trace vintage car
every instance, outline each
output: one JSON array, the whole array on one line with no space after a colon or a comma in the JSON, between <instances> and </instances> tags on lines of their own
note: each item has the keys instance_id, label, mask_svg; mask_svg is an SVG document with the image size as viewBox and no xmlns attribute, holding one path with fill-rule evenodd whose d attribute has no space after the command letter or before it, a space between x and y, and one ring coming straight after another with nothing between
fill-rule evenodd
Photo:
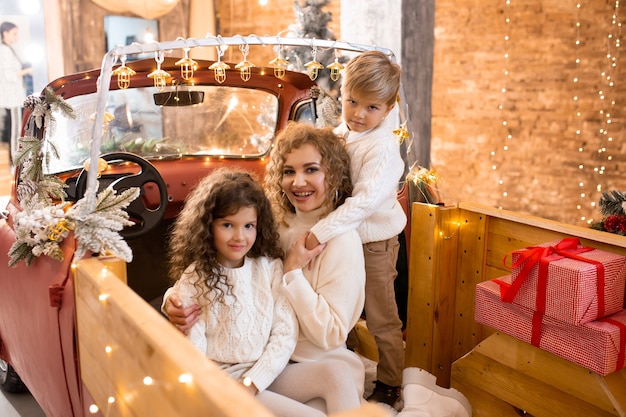
<instances>
[{"instance_id":1,"label":"vintage car","mask_svg":"<svg viewBox=\"0 0 626 417\"><path fill-rule=\"evenodd\" d=\"M128 285L147 302L158 308L163 293L170 284L166 263L167 233L191 188L210 171L223 166L237 166L256 172L261 180L274 137L291 120L315 124L324 90L318 87L313 75L292 70L278 58L273 66L256 67L220 61L224 47L280 46L317 47L356 53L375 48L333 41L248 37L214 38L121 46L106 53L101 69L65 76L50 83L39 97L27 98L20 149L14 150L17 164L11 194L0 221L0 387L10 392L28 389L49 417L84 416L85 398L79 368L71 263L77 258L107 253L127 260ZM210 62L190 59L187 52L194 47L216 47L218 59ZM101 203L110 203L114 210L104 213ZM406 203L406 189L399 189L399 197Z\"/></svg>"}]
</instances>

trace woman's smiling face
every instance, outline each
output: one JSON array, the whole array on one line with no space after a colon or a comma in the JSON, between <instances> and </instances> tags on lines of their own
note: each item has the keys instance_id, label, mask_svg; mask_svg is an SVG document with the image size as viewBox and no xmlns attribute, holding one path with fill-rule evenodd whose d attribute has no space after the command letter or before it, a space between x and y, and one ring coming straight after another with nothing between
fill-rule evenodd
<instances>
[{"instance_id":1,"label":"woman's smiling face","mask_svg":"<svg viewBox=\"0 0 626 417\"><path fill-rule=\"evenodd\" d=\"M324 205L326 201L326 169L322 164L322 156L316 147L311 144L304 144L300 148L294 149L286 155L282 175L282 188L290 201L298 211L307 212L318 209Z\"/></svg>"}]
</instances>

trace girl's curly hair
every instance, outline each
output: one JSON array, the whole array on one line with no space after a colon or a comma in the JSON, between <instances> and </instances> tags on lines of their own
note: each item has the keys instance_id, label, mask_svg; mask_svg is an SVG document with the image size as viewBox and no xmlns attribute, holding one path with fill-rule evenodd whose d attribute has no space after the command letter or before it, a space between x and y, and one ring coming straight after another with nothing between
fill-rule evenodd
<instances>
[{"instance_id":1,"label":"girl's curly hair","mask_svg":"<svg viewBox=\"0 0 626 417\"><path fill-rule=\"evenodd\" d=\"M242 207L254 207L257 212L257 237L247 256L252 258L264 256L275 258L283 258L283 252L280 246L276 223L268 200L259 182L249 172L230 168L222 168L213 172L201 180L187 197L185 204L174 224L169 245L169 266L170 278L174 281L178 280L190 265L194 264L193 272L200 278L197 284L201 294L207 291L217 291L217 300L223 300L223 296L231 289L217 259L217 251L213 241L211 225L214 220L234 214Z\"/></svg>"},{"instance_id":2,"label":"girl's curly hair","mask_svg":"<svg viewBox=\"0 0 626 417\"><path fill-rule=\"evenodd\" d=\"M334 134L331 128L317 128L311 125L300 123L290 122L285 129L278 134L267 168L265 182L266 191L274 209L277 221L283 221L285 213L295 213L295 209L282 189L283 170L286 156L294 150L306 144L312 144L320 153L322 158L321 163L326 169L325 181L326 185L326 215L343 203L352 194L352 185L350 173L349 157L345 147L344 139Z\"/></svg>"}]
</instances>

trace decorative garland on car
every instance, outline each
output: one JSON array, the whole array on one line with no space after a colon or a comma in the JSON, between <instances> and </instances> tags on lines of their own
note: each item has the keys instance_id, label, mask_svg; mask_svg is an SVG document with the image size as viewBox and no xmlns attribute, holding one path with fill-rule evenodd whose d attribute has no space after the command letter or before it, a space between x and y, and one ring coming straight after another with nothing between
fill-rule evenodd
<instances>
[{"instance_id":1,"label":"decorative garland on car","mask_svg":"<svg viewBox=\"0 0 626 417\"><path fill-rule=\"evenodd\" d=\"M46 88L43 95L39 97L31 95L24 101L24 107L33 112L26 126L24 137L19 138L19 147L15 160L16 165L21 165L21 181L17 187L17 194L23 210L16 213L13 220L16 240L9 251L9 266L14 266L22 260L29 266L35 258L43 254L60 261L65 257L59 244L73 231L77 246L73 256L78 260L88 252L97 253L111 253L128 262L132 261L132 251L119 233L125 226L133 225L124 209L139 196L139 188L131 188L117 195L115 189L107 188L96 195L96 190L87 190L84 198L74 204L64 201L67 196L64 190L66 186L59 177L45 173L52 157L59 157L58 151L54 144L47 139L54 130L56 122L53 113L56 109L67 117L75 118L72 107L62 97L55 95L52 89ZM36 138L36 132L44 130L43 139Z\"/></svg>"}]
</instances>

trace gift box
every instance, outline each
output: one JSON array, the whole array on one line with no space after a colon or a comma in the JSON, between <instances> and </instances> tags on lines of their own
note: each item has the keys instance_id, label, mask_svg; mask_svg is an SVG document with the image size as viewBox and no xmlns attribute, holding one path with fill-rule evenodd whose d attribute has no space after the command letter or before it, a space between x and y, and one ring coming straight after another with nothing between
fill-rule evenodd
<instances>
[{"instance_id":1,"label":"gift box","mask_svg":"<svg viewBox=\"0 0 626 417\"><path fill-rule=\"evenodd\" d=\"M567 238L560 241L548 243L512 252L511 257L512 262L511 271L513 282L510 288L502 293L502 300L535 310L561 321L573 324L583 324L615 313L624 309L624 295L626 284L626 257L601 250L580 246L578 238Z\"/></svg>"},{"instance_id":2,"label":"gift box","mask_svg":"<svg viewBox=\"0 0 626 417\"><path fill-rule=\"evenodd\" d=\"M533 320L537 317L537 313L531 309L512 303L503 302L500 297L500 287L511 284L511 275L481 283L476 286L475 321L480 323L540 348L602 375L606 375L624 367L626 340L626 309L607 317L580 325L565 323L545 315L540 315L542 322L540 328L533 324ZM540 331L538 336L533 338L533 332ZM534 338L536 343L531 342Z\"/></svg>"}]
</instances>

